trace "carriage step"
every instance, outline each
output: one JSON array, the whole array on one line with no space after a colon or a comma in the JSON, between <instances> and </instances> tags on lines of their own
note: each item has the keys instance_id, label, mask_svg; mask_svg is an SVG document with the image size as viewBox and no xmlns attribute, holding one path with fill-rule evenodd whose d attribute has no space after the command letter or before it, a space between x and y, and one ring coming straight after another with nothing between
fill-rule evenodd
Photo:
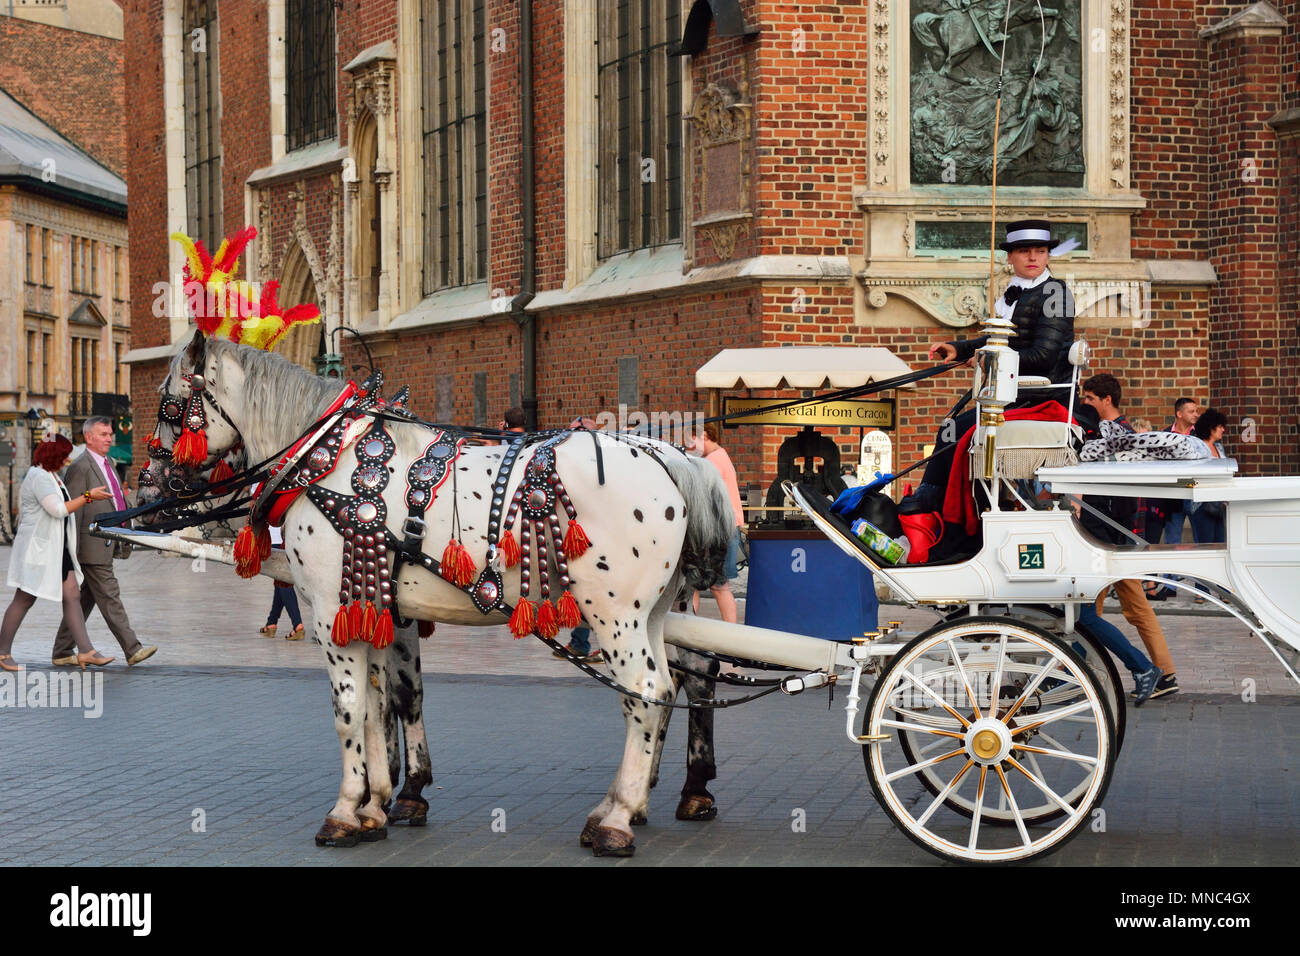
<instances>
[{"instance_id":1,"label":"carriage step","mask_svg":"<svg viewBox=\"0 0 1300 956\"><path fill-rule=\"evenodd\" d=\"M869 734L867 735L859 735L855 737L857 743L864 744L881 743L892 739L892 735L888 734Z\"/></svg>"}]
</instances>

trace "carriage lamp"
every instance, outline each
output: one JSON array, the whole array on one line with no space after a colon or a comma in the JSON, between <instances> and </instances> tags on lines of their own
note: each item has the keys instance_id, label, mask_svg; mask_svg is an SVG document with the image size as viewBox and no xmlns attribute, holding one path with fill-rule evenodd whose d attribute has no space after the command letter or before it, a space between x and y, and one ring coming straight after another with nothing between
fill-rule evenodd
<instances>
[{"instance_id":1,"label":"carriage lamp","mask_svg":"<svg viewBox=\"0 0 1300 956\"><path fill-rule=\"evenodd\" d=\"M985 321L986 344L976 352L976 374L973 393L980 410L979 424L983 430L984 444L984 457L983 478L991 480L994 476L994 459L997 429L1004 423L1004 409L1016 399L1020 355L1009 347L1008 338L1014 327L1008 318L1001 318L995 314Z\"/></svg>"}]
</instances>

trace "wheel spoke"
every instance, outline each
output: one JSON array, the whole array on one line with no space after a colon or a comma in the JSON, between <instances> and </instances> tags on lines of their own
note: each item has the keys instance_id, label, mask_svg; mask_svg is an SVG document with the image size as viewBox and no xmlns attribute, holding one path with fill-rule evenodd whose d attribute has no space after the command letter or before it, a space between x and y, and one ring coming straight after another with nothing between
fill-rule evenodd
<instances>
[{"instance_id":1,"label":"wheel spoke","mask_svg":"<svg viewBox=\"0 0 1300 956\"><path fill-rule=\"evenodd\" d=\"M942 805L949 794L957 785L970 767L975 763L969 758L953 779L949 783L933 800L923 815L915 820L918 826L923 826L933 813Z\"/></svg>"},{"instance_id":2,"label":"wheel spoke","mask_svg":"<svg viewBox=\"0 0 1300 956\"><path fill-rule=\"evenodd\" d=\"M1091 702L1086 699L1058 710L1050 711L1045 714L1041 713L1035 715L1034 721L1028 724L1014 728L1014 733L1019 734L1038 728L1048 723L1070 717L1083 711L1091 709ZM1088 723L1093 723L1089 719Z\"/></svg>"},{"instance_id":3,"label":"wheel spoke","mask_svg":"<svg viewBox=\"0 0 1300 956\"><path fill-rule=\"evenodd\" d=\"M1049 657L1049 659L1026 686L1008 712L1001 718L1005 724L1033 693L1041 682L1053 668L1059 666L1059 662L1055 658Z\"/></svg>"},{"instance_id":4,"label":"wheel spoke","mask_svg":"<svg viewBox=\"0 0 1300 956\"><path fill-rule=\"evenodd\" d=\"M968 851L973 852L977 849L978 834L982 813L985 786L988 766L981 766L978 784L975 809L972 817L970 835L968 845Z\"/></svg>"},{"instance_id":5,"label":"wheel spoke","mask_svg":"<svg viewBox=\"0 0 1300 956\"><path fill-rule=\"evenodd\" d=\"M951 727L955 728L961 726L959 722L942 716L933 716L928 713L909 710L903 707L890 705L890 710L903 717L911 718L920 724L942 728Z\"/></svg>"},{"instance_id":6,"label":"wheel spoke","mask_svg":"<svg viewBox=\"0 0 1300 956\"><path fill-rule=\"evenodd\" d=\"M1007 636L1005 632L1000 635L999 655L991 687L990 717L996 718L998 714L998 705L1000 696L1001 680L1004 665Z\"/></svg>"},{"instance_id":7,"label":"wheel spoke","mask_svg":"<svg viewBox=\"0 0 1300 956\"><path fill-rule=\"evenodd\" d=\"M880 724L884 726L913 731L919 733L923 733L955 738L960 740L964 739L964 735L954 731L928 727L923 725L909 724L905 722L882 718Z\"/></svg>"},{"instance_id":8,"label":"wheel spoke","mask_svg":"<svg viewBox=\"0 0 1300 956\"><path fill-rule=\"evenodd\" d=\"M910 765L885 775L884 779L891 782L895 779L922 770L963 753L964 749L958 749L930 759Z\"/></svg>"},{"instance_id":9,"label":"wheel spoke","mask_svg":"<svg viewBox=\"0 0 1300 956\"><path fill-rule=\"evenodd\" d=\"M969 721L950 706L927 685L910 672L907 668L903 668L900 675L910 681L935 700L945 710L958 720L963 728L969 727Z\"/></svg>"},{"instance_id":10,"label":"wheel spoke","mask_svg":"<svg viewBox=\"0 0 1300 956\"><path fill-rule=\"evenodd\" d=\"M949 639L946 643L971 705L976 720L983 719L978 703L978 699L973 690L953 641Z\"/></svg>"},{"instance_id":11,"label":"wheel spoke","mask_svg":"<svg viewBox=\"0 0 1300 956\"><path fill-rule=\"evenodd\" d=\"M1027 753L1051 756L1092 766L1096 766L1100 761L1096 758L1063 750L1034 747L1021 744L1014 744L1013 748Z\"/></svg>"},{"instance_id":12,"label":"wheel spoke","mask_svg":"<svg viewBox=\"0 0 1300 956\"><path fill-rule=\"evenodd\" d=\"M1031 845L1031 840L1025 826L1024 821L1002 768L999 764L995 769L1001 782L1002 790L1010 806L1023 845L1027 847Z\"/></svg>"},{"instance_id":13,"label":"wheel spoke","mask_svg":"<svg viewBox=\"0 0 1300 956\"><path fill-rule=\"evenodd\" d=\"M1069 816L1072 822L1077 821L1080 813L1065 801L1042 780L1029 771L1013 757L1007 756L1006 761L1019 771Z\"/></svg>"}]
</instances>

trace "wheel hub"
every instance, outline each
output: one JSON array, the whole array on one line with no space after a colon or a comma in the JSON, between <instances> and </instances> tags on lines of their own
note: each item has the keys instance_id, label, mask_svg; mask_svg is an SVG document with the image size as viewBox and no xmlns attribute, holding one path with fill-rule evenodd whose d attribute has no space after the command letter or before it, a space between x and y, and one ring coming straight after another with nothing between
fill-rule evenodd
<instances>
[{"instance_id":1,"label":"wheel hub","mask_svg":"<svg viewBox=\"0 0 1300 956\"><path fill-rule=\"evenodd\" d=\"M969 756L978 763L987 766L999 763L1007 757L1011 750L1012 740L1010 731L1001 721L994 718L984 718L972 723L965 734L965 748Z\"/></svg>"}]
</instances>

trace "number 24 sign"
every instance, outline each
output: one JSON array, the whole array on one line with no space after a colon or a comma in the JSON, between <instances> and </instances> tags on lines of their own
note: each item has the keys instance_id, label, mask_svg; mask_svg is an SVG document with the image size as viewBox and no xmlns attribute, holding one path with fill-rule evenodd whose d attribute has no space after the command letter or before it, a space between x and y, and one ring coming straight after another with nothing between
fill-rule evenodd
<instances>
[{"instance_id":1,"label":"number 24 sign","mask_svg":"<svg viewBox=\"0 0 1300 956\"><path fill-rule=\"evenodd\" d=\"M1019 544L1018 549L1018 569L1023 570L1041 570L1044 566L1044 546L1041 542L1031 544Z\"/></svg>"}]
</instances>

